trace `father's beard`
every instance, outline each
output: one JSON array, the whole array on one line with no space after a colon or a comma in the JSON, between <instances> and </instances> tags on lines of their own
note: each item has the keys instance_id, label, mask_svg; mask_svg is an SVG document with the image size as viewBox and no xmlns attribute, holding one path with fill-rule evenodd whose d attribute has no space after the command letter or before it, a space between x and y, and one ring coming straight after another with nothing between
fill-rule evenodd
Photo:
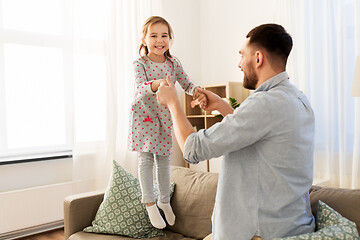
<instances>
[{"instance_id":1,"label":"father's beard","mask_svg":"<svg viewBox=\"0 0 360 240\"><path fill-rule=\"evenodd\" d=\"M255 90L255 88L258 82L258 78L255 72L253 67L251 66L249 66L247 73L243 72L244 73L244 77L243 84L244 88L251 90Z\"/></svg>"}]
</instances>

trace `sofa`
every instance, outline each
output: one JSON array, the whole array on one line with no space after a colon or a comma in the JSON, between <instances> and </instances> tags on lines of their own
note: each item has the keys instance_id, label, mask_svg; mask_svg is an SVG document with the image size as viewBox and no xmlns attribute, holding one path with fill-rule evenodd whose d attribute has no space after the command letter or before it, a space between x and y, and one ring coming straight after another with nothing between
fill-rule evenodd
<instances>
[{"instance_id":1,"label":"sofa","mask_svg":"<svg viewBox=\"0 0 360 240\"><path fill-rule=\"evenodd\" d=\"M215 200L218 178L218 173L207 173L193 170L188 168L171 166L171 182L175 183L175 190L171 202L176 218L176 222L174 226L168 226L164 229L166 236L152 238L152 240L182 240L203 239L211 233L211 216ZM89 233L81 231L91 224L104 197L104 192L90 192L67 197L64 201L64 232L66 240L127 240L134 239L124 236ZM352 221L356 223L358 231L360 232L360 189L355 190L314 186L310 190L310 195L311 205L314 216L316 216L319 199L327 204L342 215Z\"/></svg>"}]
</instances>

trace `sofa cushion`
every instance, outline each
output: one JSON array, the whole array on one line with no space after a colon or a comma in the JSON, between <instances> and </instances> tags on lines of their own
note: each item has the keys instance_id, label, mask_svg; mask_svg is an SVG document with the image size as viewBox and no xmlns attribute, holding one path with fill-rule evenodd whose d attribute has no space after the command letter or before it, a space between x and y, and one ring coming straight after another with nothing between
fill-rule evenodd
<instances>
[{"instance_id":1,"label":"sofa cushion","mask_svg":"<svg viewBox=\"0 0 360 240\"><path fill-rule=\"evenodd\" d=\"M345 218L340 214L330 207L321 201L319 201L316 226L317 230L316 232L304 234L297 236L290 237L284 238L277 238L273 240L310 240L333 239L341 240L352 239L359 239L359 235L357 231L356 224L353 222Z\"/></svg>"},{"instance_id":2,"label":"sofa cushion","mask_svg":"<svg viewBox=\"0 0 360 240\"><path fill-rule=\"evenodd\" d=\"M328 205L343 216L348 219L356 223L358 231L360 232L360 189L352 189L332 188L324 187L322 188L314 189L310 194L311 207L313 212L313 216L317 216L318 204L319 200L320 200Z\"/></svg>"},{"instance_id":3,"label":"sofa cushion","mask_svg":"<svg viewBox=\"0 0 360 240\"><path fill-rule=\"evenodd\" d=\"M147 238L159 236L163 236L165 234L162 230L154 228L151 224L144 204L141 203L141 192L138 179L137 179L125 170L115 161L113 161L113 170L110 181L103 200L92 223L92 225L84 229L84 232L114 234L128 236L134 238ZM171 184L171 192L174 192L174 184ZM155 195L157 195L157 188L154 187Z\"/></svg>"},{"instance_id":4,"label":"sofa cushion","mask_svg":"<svg viewBox=\"0 0 360 240\"><path fill-rule=\"evenodd\" d=\"M181 233L186 236L198 239L202 239L212 232L211 217L215 201L218 178L218 173L206 173L192 170L188 168L178 167L171 166L171 181L176 184L176 190L172 198L171 203L174 212L176 216L176 220L175 225L168 228L175 232Z\"/></svg>"},{"instance_id":5,"label":"sofa cushion","mask_svg":"<svg viewBox=\"0 0 360 240\"><path fill-rule=\"evenodd\" d=\"M80 231L71 235L68 240L132 240L135 238L132 238L124 236L114 235L98 234L88 233ZM165 229L164 232L165 232L165 236L160 236L149 239L150 240L197 240L195 239L186 237L178 233L173 232L169 230Z\"/></svg>"}]
</instances>

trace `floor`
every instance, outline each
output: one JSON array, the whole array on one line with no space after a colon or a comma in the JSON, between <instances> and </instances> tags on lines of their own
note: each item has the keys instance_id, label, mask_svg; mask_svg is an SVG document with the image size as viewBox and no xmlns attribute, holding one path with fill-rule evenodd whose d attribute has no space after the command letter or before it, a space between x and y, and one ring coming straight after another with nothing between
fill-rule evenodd
<instances>
[{"instance_id":1,"label":"floor","mask_svg":"<svg viewBox=\"0 0 360 240\"><path fill-rule=\"evenodd\" d=\"M64 240L64 230L62 229L57 229L59 230L55 230L44 233L38 234L31 236L26 237L18 239L19 240Z\"/></svg>"}]
</instances>

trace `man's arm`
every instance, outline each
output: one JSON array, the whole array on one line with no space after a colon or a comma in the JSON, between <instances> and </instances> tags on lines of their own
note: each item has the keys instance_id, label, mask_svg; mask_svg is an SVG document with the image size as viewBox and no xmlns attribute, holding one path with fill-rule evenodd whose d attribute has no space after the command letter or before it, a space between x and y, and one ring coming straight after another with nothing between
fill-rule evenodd
<instances>
[{"instance_id":1,"label":"man's arm","mask_svg":"<svg viewBox=\"0 0 360 240\"><path fill-rule=\"evenodd\" d=\"M166 79L167 85L162 83L158 89L157 96L158 103L165 106L169 108L173 121L173 125L176 138L178 143L181 150L184 151L184 147L186 139L190 134L196 132L186 117L181 107L177 96L176 89L170 78L169 74Z\"/></svg>"},{"instance_id":2,"label":"man's arm","mask_svg":"<svg viewBox=\"0 0 360 240\"><path fill-rule=\"evenodd\" d=\"M186 140L190 134L196 132L191 124L186 117L179 103L179 101L177 101L177 103L172 105L168 105L173 121L174 132L178 143L181 150L184 151L184 147Z\"/></svg>"},{"instance_id":3,"label":"man's arm","mask_svg":"<svg viewBox=\"0 0 360 240\"><path fill-rule=\"evenodd\" d=\"M168 106L174 122L174 131L180 147L183 152L184 158L187 162L193 163L197 163L203 160L221 156L238 150L246 147L258 141L268 134L272 129L272 125L269 117L271 114L271 109L266 106L267 102L261 98L253 98L244 102L240 107L236 114L228 114L234 112L230 105L224 101L217 95L210 92L206 91L209 102L205 109L209 110L216 109L223 114L228 116L218 123L205 130L204 128L195 134L191 134L195 132L182 110L177 96L175 87L171 81L167 78L167 83L161 84L157 93L157 99L160 105Z\"/></svg>"},{"instance_id":4,"label":"man's arm","mask_svg":"<svg viewBox=\"0 0 360 240\"><path fill-rule=\"evenodd\" d=\"M175 136L182 151L184 150L184 146L187 138L190 134L196 132L186 117L180 105L177 95L175 87L168 74L166 81L161 83L157 93L157 99L159 103L164 106L168 106L173 119ZM198 89L199 92L205 94L207 98L206 105L202 104L204 102L200 100L200 104L203 109L207 111L218 110L224 117L229 114L233 114L234 110L231 105L226 102L217 95L208 90Z\"/></svg>"}]
</instances>

